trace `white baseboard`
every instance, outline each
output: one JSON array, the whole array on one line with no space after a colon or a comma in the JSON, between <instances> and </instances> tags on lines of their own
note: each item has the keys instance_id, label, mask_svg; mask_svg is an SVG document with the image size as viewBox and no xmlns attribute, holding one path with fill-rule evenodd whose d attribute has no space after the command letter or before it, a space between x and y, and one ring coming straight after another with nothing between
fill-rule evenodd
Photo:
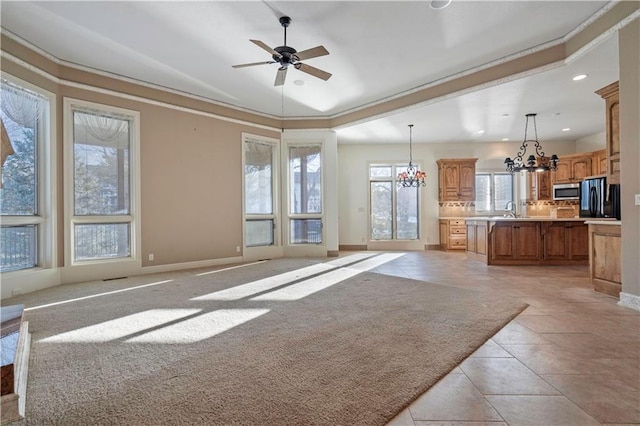
<instances>
[{"instance_id":1,"label":"white baseboard","mask_svg":"<svg viewBox=\"0 0 640 426\"><path fill-rule=\"evenodd\" d=\"M180 270L200 268L214 266L236 263L240 263L244 261L243 256L239 256L235 257L225 258L207 260L190 262L178 263L162 265L142 267L141 270L141 274L147 274L167 272Z\"/></svg>"},{"instance_id":2,"label":"white baseboard","mask_svg":"<svg viewBox=\"0 0 640 426\"><path fill-rule=\"evenodd\" d=\"M620 300L618 303L619 306L625 307L636 310L636 311L640 311L640 296L622 292L620 294Z\"/></svg>"}]
</instances>

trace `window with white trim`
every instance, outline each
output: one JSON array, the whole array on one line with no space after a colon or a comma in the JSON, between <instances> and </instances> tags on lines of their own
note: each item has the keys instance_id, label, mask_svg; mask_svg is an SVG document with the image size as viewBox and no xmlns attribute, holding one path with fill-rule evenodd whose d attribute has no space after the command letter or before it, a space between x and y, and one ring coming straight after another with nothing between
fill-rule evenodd
<instances>
[{"instance_id":1,"label":"window with white trim","mask_svg":"<svg viewBox=\"0 0 640 426\"><path fill-rule=\"evenodd\" d=\"M370 240L414 240L419 238L419 192L417 187L403 187L397 180L398 173L406 169L406 164L371 164L369 168L370 214Z\"/></svg>"},{"instance_id":2,"label":"window with white trim","mask_svg":"<svg viewBox=\"0 0 640 426\"><path fill-rule=\"evenodd\" d=\"M318 145L288 146L289 176L289 244L323 244L322 217L322 147Z\"/></svg>"},{"instance_id":3,"label":"window with white trim","mask_svg":"<svg viewBox=\"0 0 640 426\"><path fill-rule=\"evenodd\" d=\"M275 232L276 226L276 210L277 143L245 134L244 139L244 183L245 235L245 247L272 246L279 243Z\"/></svg>"},{"instance_id":4,"label":"window with white trim","mask_svg":"<svg viewBox=\"0 0 640 426\"><path fill-rule=\"evenodd\" d=\"M0 206L2 221L0 241L0 271L5 272L41 267L50 267L52 262L52 218L51 181L52 177L51 162L51 134L50 105L54 99L53 94L45 94L29 84L7 76L2 79L0 116L2 128Z\"/></svg>"},{"instance_id":5,"label":"window with white trim","mask_svg":"<svg viewBox=\"0 0 640 426\"><path fill-rule=\"evenodd\" d=\"M514 202L514 178L512 174L505 172L476 172L476 195L475 210L481 212L493 212L506 211L507 202Z\"/></svg>"},{"instance_id":6,"label":"window with white trim","mask_svg":"<svg viewBox=\"0 0 640 426\"><path fill-rule=\"evenodd\" d=\"M100 260L134 258L135 199L134 170L137 161L134 157L137 150L137 141L138 112L81 101L65 100L66 123L71 128L67 135L68 143L66 148L71 165L64 171L73 173L68 177L70 201L67 205L70 210L69 225L71 258L73 263Z\"/></svg>"}]
</instances>

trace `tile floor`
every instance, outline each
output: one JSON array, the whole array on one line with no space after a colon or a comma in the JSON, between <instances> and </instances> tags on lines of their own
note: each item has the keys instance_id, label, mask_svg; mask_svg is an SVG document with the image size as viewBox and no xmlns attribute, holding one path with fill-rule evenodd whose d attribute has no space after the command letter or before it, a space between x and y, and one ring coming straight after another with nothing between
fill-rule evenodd
<instances>
[{"instance_id":1,"label":"tile floor","mask_svg":"<svg viewBox=\"0 0 640 426\"><path fill-rule=\"evenodd\" d=\"M390 422L388 426L472 425L561 425L640 424L640 312L617 306L617 299L595 292L591 289L587 266L507 267L485 265L476 261L467 260L465 254L428 251L411 253L377 268L375 272L509 295L524 301L530 306L452 371Z\"/></svg>"}]
</instances>

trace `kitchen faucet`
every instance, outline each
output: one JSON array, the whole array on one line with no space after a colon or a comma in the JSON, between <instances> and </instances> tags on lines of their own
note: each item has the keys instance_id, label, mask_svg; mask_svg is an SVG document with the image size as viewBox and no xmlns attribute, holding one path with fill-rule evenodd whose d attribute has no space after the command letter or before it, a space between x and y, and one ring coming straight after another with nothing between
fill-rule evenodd
<instances>
[{"instance_id":1,"label":"kitchen faucet","mask_svg":"<svg viewBox=\"0 0 640 426\"><path fill-rule=\"evenodd\" d=\"M516 218L515 206L513 202L511 200L506 203L505 208L507 211L504 216L507 217L511 217Z\"/></svg>"}]
</instances>

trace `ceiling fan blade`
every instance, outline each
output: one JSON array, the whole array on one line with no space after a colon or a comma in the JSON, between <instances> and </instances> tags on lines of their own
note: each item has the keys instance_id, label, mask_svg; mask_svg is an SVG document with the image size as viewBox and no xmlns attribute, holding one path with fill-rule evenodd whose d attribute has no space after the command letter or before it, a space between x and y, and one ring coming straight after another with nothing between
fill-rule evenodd
<instances>
[{"instance_id":1,"label":"ceiling fan blade","mask_svg":"<svg viewBox=\"0 0 640 426\"><path fill-rule=\"evenodd\" d=\"M284 85L285 80L287 72L288 67L282 67L278 69L278 70L275 81L274 86L280 86Z\"/></svg>"},{"instance_id":2,"label":"ceiling fan blade","mask_svg":"<svg viewBox=\"0 0 640 426\"><path fill-rule=\"evenodd\" d=\"M271 64L276 62L274 61L262 61L264 62L259 62L249 63L234 65L231 67L236 68L240 68L253 66L260 65Z\"/></svg>"},{"instance_id":3,"label":"ceiling fan blade","mask_svg":"<svg viewBox=\"0 0 640 426\"><path fill-rule=\"evenodd\" d=\"M251 43L252 42L263 49L268 52L272 55L280 56L280 54L274 50L265 43L259 40L256 40L250 39Z\"/></svg>"},{"instance_id":4,"label":"ceiling fan blade","mask_svg":"<svg viewBox=\"0 0 640 426\"><path fill-rule=\"evenodd\" d=\"M295 53L295 56L300 60L304 60L312 58L321 56L328 55L329 53L324 46L320 45L310 49Z\"/></svg>"},{"instance_id":5,"label":"ceiling fan blade","mask_svg":"<svg viewBox=\"0 0 640 426\"><path fill-rule=\"evenodd\" d=\"M314 67L301 63L295 64L295 68L306 73L318 78L322 79L326 81L332 76L332 74Z\"/></svg>"}]
</instances>

